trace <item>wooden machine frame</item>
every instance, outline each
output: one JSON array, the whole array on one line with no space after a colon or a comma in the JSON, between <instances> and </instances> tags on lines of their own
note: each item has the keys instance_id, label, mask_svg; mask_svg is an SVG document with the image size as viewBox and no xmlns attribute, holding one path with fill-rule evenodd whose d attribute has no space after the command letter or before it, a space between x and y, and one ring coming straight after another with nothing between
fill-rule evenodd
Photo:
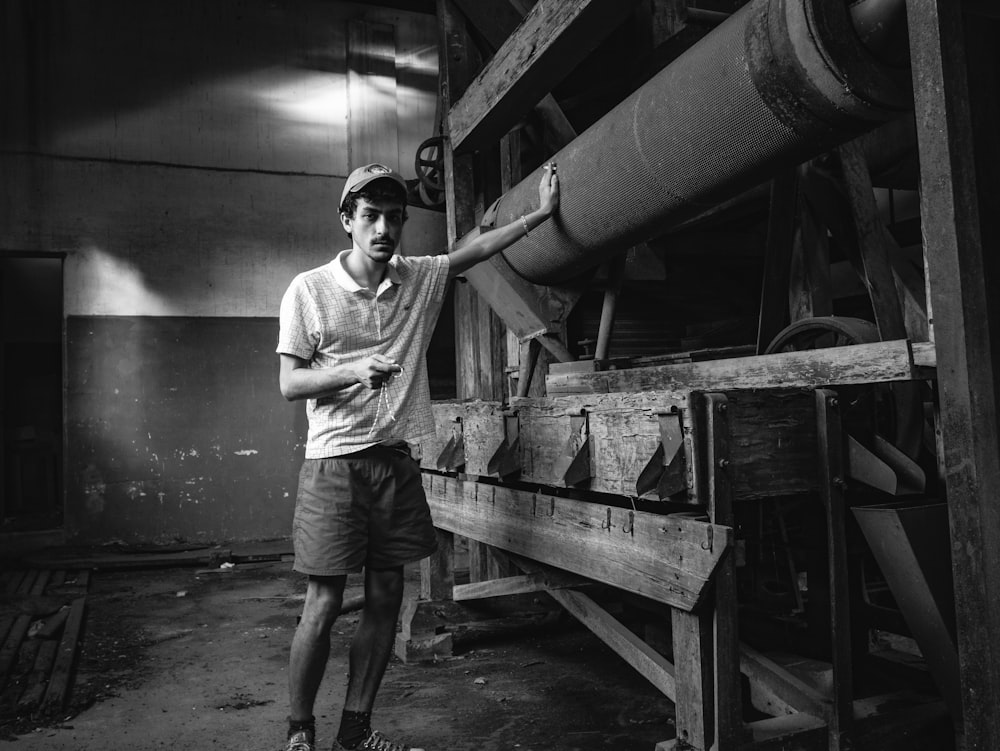
<instances>
[{"instance_id":1,"label":"wooden machine frame","mask_svg":"<svg viewBox=\"0 0 1000 751\"><path fill-rule=\"evenodd\" d=\"M907 0L920 170L922 224L929 331L925 341L913 341L902 326L900 300L876 310L885 341L831 349L596 372L567 365L545 378L546 396L528 396L541 351L553 362L571 361L560 327L581 290L535 286L515 275L500 257L471 271L455 290L459 333L458 376L460 401L435 404L438 438L423 446L424 482L439 532L440 552L424 565L420 601L407 604L396 650L405 658L447 649L447 630L431 627L420 602L456 601L545 590L676 703L677 738L659 743L656 749L883 749L915 727L951 715L960 749L1000 749L1000 649L990 635L1000 630L1000 575L1000 537L1000 469L996 401L996 314L987 297L992 268L982 242L997 220L979 215L984 192L975 175L990 126L970 115L966 52L974 42L960 4L946 0ZM847 446L836 401L840 386L911 381L937 382L938 453L951 527L961 698L906 705L853 697L844 533ZM534 106L554 152L577 135L548 92L584 54L612 14L626 13L637 4L620 0L540 0L523 19L511 1L436 0L440 27L444 173L449 246L477 235L484 202L475 179L485 153L495 154L503 192L521 180L515 124ZM825 523L829 580L815 587L829 599L833 689L824 695L738 640L732 509L745 498L815 492ZM670 606L675 661L671 662L616 621L585 593L594 581ZM886 284L885 230L875 214L866 172L849 144L839 153L846 172L858 167L853 205L859 233L866 233L865 269L871 289ZM779 717L746 724L739 715L740 672L769 691L786 711ZM638 479L685 489L696 505L659 515L636 507ZM509 329L520 346L519 394L503 400L504 345ZM782 177L773 181L769 238L779 235L788 212ZM468 537L470 583L455 585L452 558L455 536ZM484 67L477 61L465 30L466 21L497 50ZM580 487L605 496L607 503L580 499ZM965 7L995 20L996 12L968 2Z\"/></svg>"}]
</instances>

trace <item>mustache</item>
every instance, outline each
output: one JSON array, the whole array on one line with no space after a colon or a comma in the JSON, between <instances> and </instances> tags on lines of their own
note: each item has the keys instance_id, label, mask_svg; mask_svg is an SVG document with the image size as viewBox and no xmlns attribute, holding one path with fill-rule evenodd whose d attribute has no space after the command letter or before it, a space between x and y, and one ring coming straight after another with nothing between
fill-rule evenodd
<instances>
[{"instance_id":1,"label":"mustache","mask_svg":"<svg viewBox=\"0 0 1000 751\"><path fill-rule=\"evenodd\" d=\"M377 236L372 239L372 244L382 244L391 246L395 248L395 242L392 238L383 236Z\"/></svg>"}]
</instances>

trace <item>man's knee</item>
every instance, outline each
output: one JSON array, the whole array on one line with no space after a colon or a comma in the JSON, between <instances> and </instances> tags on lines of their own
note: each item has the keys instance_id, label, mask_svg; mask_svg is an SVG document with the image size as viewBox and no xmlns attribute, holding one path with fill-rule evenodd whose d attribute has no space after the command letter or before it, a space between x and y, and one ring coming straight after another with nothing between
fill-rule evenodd
<instances>
[{"instance_id":1,"label":"man's knee","mask_svg":"<svg viewBox=\"0 0 1000 751\"><path fill-rule=\"evenodd\" d=\"M342 605L344 585L347 577L310 577L301 622L307 626L329 629L339 614Z\"/></svg>"},{"instance_id":2,"label":"man's knee","mask_svg":"<svg viewBox=\"0 0 1000 751\"><path fill-rule=\"evenodd\" d=\"M365 594L366 606L372 609L387 610L394 613L399 608L402 598L404 586L403 567L381 570L369 570L366 575L366 590Z\"/></svg>"}]
</instances>

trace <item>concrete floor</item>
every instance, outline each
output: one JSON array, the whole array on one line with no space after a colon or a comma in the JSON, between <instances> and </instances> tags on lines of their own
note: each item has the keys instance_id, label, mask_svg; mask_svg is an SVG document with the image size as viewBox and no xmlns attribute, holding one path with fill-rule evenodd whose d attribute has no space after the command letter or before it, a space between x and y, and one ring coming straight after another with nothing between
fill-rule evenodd
<instances>
[{"instance_id":1,"label":"concrete floor","mask_svg":"<svg viewBox=\"0 0 1000 751\"><path fill-rule=\"evenodd\" d=\"M286 679L288 648L302 601L305 581L285 562L239 565L228 573L186 568L96 572L91 580L85 629L70 706L59 723L0 737L0 745L27 751L149 750L158 749L272 750L282 748L287 710ZM570 618L551 613L517 621L515 626L470 634L458 641L455 657L432 664L412 665L392 659L374 712L373 725L393 737L435 751L652 750L657 742L673 737L673 705L587 631ZM358 615L346 613L334 627L333 651L317 706L319 749L329 748L339 717L346 673L346 652ZM359 592L360 579L351 578L347 595ZM417 587L416 570L408 570L408 588Z\"/></svg>"}]
</instances>

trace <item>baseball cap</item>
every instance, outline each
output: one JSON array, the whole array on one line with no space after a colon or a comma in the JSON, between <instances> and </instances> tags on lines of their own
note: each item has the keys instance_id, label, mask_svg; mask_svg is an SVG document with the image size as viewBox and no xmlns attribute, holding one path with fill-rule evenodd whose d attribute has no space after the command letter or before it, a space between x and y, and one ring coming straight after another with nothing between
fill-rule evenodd
<instances>
[{"instance_id":1,"label":"baseball cap","mask_svg":"<svg viewBox=\"0 0 1000 751\"><path fill-rule=\"evenodd\" d=\"M342 205L348 194L359 190L374 180L383 179L389 179L397 183L402 189L405 195L407 188L406 182L402 175L389 167L378 163L371 163L356 169L348 176L343 190L338 208Z\"/></svg>"}]
</instances>

